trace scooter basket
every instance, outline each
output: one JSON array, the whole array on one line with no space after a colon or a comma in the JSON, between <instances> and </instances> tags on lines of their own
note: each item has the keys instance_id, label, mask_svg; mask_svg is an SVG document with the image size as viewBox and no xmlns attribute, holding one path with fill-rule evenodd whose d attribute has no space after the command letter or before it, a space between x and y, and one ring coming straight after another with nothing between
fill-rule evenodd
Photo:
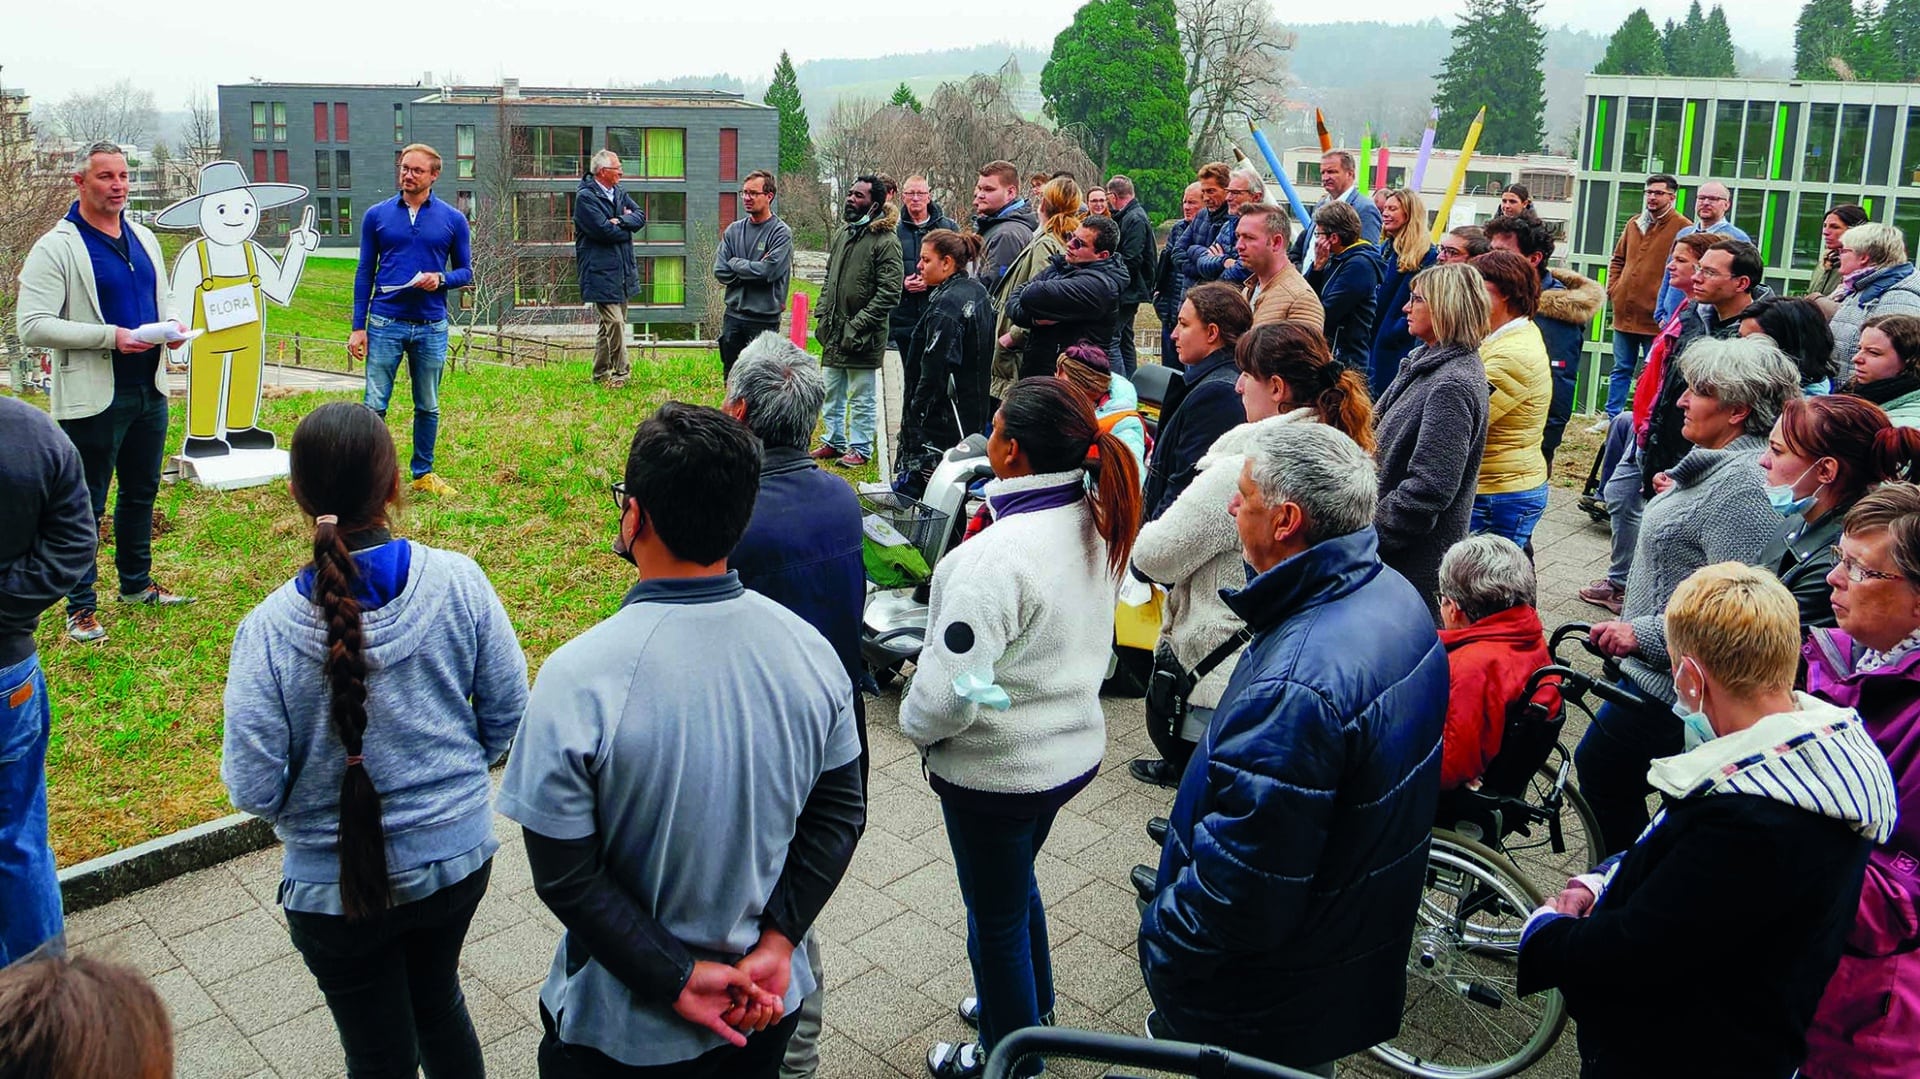
<instances>
[{"instance_id":1,"label":"scooter basket","mask_svg":"<svg viewBox=\"0 0 1920 1079\"><path fill-rule=\"evenodd\" d=\"M909 496L895 492L860 493L859 500L863 515L877 516L906 538L922 555L931 570L941 553L950 523L949 515Z\"/></svg>"}]
</instances>

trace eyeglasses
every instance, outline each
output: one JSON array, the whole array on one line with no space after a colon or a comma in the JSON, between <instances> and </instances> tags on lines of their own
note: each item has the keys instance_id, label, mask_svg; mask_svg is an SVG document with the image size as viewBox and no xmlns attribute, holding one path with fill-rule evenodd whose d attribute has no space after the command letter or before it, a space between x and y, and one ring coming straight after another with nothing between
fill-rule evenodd
<instances>
[{"instance_id":1,"label":"eyeglasses","mask_svg":"<svg viewBox=\"0 0 1920 1079\"><path fill-rule=\"evenodd\" d=\"M624 481L610 483L610 491L617 509L624 513L630 499Z\"/></svg>"},{"instance_id":2,"label":"eyeglasses","mask_svg":"<svg viewBox=\"0 0 1920 1079\"><path fill-rule=\"evenodd\" d=\"M1253 193L1249 189L1243 188L1233 188L1229 187L1226 192L1230 195L1236 195L1249 196Z\"/></svg>"},{"instance_id":3,"label":"eyeglasses","mask_svg":"<svg viewBox=\"0 0 1920 1079\"><path fill-rule=\"evenodd\" d=\"M1082 240L1079 236L1075 235L1069 237L1065 245L1070 249L1077 250L1084 249L1090 246L1087 242Z\"/></svg>"},{"instance_id":4,"label":"eyeglasses","mask_svg":"<svg viewBox=\"0 0 1920 1079\"><path fill-rule=\"evenodd\" d=\"M1869 568L1853 557L1844 553L1838 545L1832 545L1830 551L1838 566L1843 569L1850 583L1859 584L1871 580L1881 580L1886 581L1903 579L1905 575L1898 573L1887 573Z\"/></svg>"},{"instance_id":5,"label":"eyeglasses","mask_svg":"<svg viewBox=\"0 0 1920 1079\"><path fill-rule=\"evenodd\" d=\"M1697 197L1697 201L1702 202L1730 202L1730 198L1726 196L1701 195Z\"/></svg>"},{"instance_id":6,"label":"eyeglasses","mask_svg":"<svg viewBox=\"0 0 1920 1079\"><path fill-rule=\"evenodd\" d=\"M747 198L761 197L768 194L763 190L758 190L742 189L740 192L741 196Z\"/></svg>"},{"instance_id":7,"label":"eyeglasses","mask_svg":"<svg viewBox=\"0 0 1920 1079\"><path fill-rule=\"evenodd\" d=\"M1716 270L1703 264L1696 264L1694 271L1694 280L1711 280L1722 277L1730 277L1731 274Z\"/></svg>"},{"instance_id":8,"label":"eyeglasses","mask_svg":"<svg viewBox=\"0 0 1920 1079\"><path fill-rule=\"evenodd\" d=\"M1409 303L1413 304L1426 305L1428 302L1426 297L1418 293L1409 293Z\"/></svg>"}]
</instances>

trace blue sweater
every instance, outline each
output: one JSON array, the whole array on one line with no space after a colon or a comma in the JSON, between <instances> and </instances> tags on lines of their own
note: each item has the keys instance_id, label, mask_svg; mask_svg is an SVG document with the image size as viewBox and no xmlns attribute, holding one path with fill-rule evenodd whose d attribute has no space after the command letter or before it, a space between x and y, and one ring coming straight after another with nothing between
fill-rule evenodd
<instances>
[{"instance_id":1,"label":"blue sweater","mask_svg":"<svg viewBox=\"0 0 1920 1079\"><path fill-rule=\"evenodd\" d=\"M365 330L368 311L383 317L406 322L434 322L446 319L446 291L471 284L470 230L466 217L454 207L430 195L412 219L400 195L371 206L363 217L359 258L354 287L353 330ZM403 285L421 271L444 274L440 289L431 292L414 287L379 293L378 288Z\"/></svg>"},{"instance_id":2,"label":"blue sweater","mask_svg":"<svg viewBox=\"0 0 1920 1079\"><path fill-rule=\"evenodd\" d=\"M156 305L156 271L145 249L122 220L120 237L110 237L83 220L75 201L65 218L76 226L88 250L103 323L132 330L161 318ZM131 388L153 384L161 349L157 346L138 353L128 354L115 351L112 355L116 388Z\"/></svg>"},{"instance_id":3,"label":"blue sweater","mask_svg":"<svg viewBox=\"0 0 1920 1079\"><path fill-rule=\"evenodd\" d=\"M506 612L481 569L465 555L398 540L411 548L406 580L397 597L362 615L368 716L363 746L366 768L380 796L389 870L396 877L475 851L492 839L488 765L503 754L516 732L528 697L526 662ZM249 613L236 632L226 687L222 777L235 807L270 820L284 846L283 871L288 882L326 885L338 882L338 807L346 753L330 721L330 697L321 667L328 650L323 612L290 580Z\"/></svg>"}]
</instances>

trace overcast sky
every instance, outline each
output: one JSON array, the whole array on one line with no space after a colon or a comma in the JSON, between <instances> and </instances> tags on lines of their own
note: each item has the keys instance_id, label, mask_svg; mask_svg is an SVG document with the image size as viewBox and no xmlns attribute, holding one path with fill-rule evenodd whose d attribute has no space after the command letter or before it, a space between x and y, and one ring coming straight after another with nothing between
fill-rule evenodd
<instances>
[{"instance_id":1,"label":"overcast sky","mask_svg":"<svg viewBox=\"0 0 1920 1079\"><path fill-rule=\"evenodd\" d=\"M259 4L197 0L156 7L151 0L96 0L77 10L43 0L12 0L0 46L0 83L48 100L127 76L154 90L161 110L178 110L194 88L242 82L253 76L275 81L414 82L426 71L490 84L505 74L530 85L593 85L722 72L764 79L784 47L797 63L814 58L869 57L1007 39L1046 48L1079 5L1078 0L967 0L959 5L929 4L876 6L808 3L786 0L647 0L634 4L557 0L475 0L423 7L368 0ZM1790 54L1798 1L1727 5L1736 45L1762 54ZM1639 3L1634 0L1544 0L1543 22L1606 34ZM1465 0L1373 0L1359 7L1365 19L1396 22L1456 17ZM1655 24L1684 15L1689 0L1647 0ZM1308 22L1339 19L1321 7L1281 3L1282 15ZM95 41L119 41L113 48L79 47L74 39L83 26Z\"/></svg>"}]
</instances>

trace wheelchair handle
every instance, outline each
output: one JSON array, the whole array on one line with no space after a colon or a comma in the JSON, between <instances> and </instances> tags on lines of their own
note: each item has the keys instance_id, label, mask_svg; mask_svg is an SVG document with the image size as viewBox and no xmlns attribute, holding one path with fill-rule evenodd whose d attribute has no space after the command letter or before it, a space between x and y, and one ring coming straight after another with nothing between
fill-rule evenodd
<instances>
[{"instance_id":1,"label":"wheelchair handle","mask_svg":"<svg viewBox=\"0 0 1920 1079\"><path fill-rule=\"evenodd\" d=\"M1037 1026L1014 1031L996 1046L986 1066L985 1079L1010 1079L1016 1064L1027 1056L1045 1054L1118 1065L1146 1068L1209 1079L1313 1079L1307 1073L1215 1047L1176 1041L1157 1040L1065 1028Z\"/></svg>"}]
</instances>

